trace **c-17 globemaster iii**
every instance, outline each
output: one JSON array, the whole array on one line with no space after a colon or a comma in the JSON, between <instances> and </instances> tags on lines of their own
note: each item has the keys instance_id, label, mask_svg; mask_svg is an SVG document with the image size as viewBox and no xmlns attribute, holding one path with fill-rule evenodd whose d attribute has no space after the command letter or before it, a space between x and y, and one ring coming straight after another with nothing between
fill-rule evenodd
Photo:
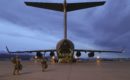
<instances>
[{"instance_id":1,"label":"c-17 globemaster iii","mask_svg":"<svg viewBox=\"0 0 130 80\"><path fill-rule=\"evenodd\" d=\"M73 60L74 53L76 53L77 56L80 56L81 54L81 52L88 52L88 57L94 57L95 52L106 52L110 53L108 52L117 53L122 53L122 49L121 51L103 50L98 50L82 49L75 49L75 47L72 41L67 38L67 12L71 12L72 11L81 9L94 7L104 5L105 3L105 1L95 2L90 2L74 3L67 3L66 0L64 0L64 3L52 3L36 2L26 2L24 3L28 6L32 6L35 7L48 9L62 12L64 13L64 38L58 42L55 49L41 50L36 50L20 51L16 51L12 52L8 50L8 47L7 49L9 53L24 53L31 52L29 53L36 52L37 57L38 57L42 56L42 52L50 52L50 55L53 56L54 56L55 51L56 52L59 59L59 57L65 58L63 57L69 56L71 61L72 60Z\"/></svg>"}]
</instances>

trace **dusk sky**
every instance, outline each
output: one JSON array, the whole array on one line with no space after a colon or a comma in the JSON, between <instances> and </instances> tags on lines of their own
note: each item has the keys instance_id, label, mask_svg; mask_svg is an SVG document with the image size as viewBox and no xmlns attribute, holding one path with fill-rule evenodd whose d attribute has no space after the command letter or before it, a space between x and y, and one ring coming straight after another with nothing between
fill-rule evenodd
<instances>
[{"instance_id":1,"label":"dusk sky","mask_svg":"<svg viewBox=\"0 0 130 80\"><path fill-rule=\"evenodd\" d=\"M25 1L44 2L54 2L63 3L64 0L0 0L0 51L1 51L5 50L5 46L7 45L11 51L27 50L46 49L55 49L56 45L59 40L63 39L63 35L64 17L62 12L59 12L45 9L30 7L25 5L24 3ZM103 57L130 57L130 0L103 0L106 1L105 5L98 7L91 8L79 10L71 12L68 12L68 38L75 44L75 48L86 49L117 50L121 50L119 49L125 48L125 53L120 54L116 53L100 54L97 54L102 56ZM100 0L68 0L66 1L72 3L79 2L85 2L102 1ZM86 54L82 55L85 56Z\"/></svg>"}]
</instances>

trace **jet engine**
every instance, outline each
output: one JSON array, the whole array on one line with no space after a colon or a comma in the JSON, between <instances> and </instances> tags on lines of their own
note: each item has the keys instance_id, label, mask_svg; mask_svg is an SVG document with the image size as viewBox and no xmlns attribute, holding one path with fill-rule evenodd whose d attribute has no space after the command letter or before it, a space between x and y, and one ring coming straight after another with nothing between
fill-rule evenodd
<instances>
[{"instance_id":1,"label":"jet engine","mask_svg":"<svg viewBox=\"0 0 130 80\"><path fill-rule=\"evenodd\" d=\"M81 56L81 52L79 51L77 51L76 56L79 57Z\"/></svg>"},{"instance_id":2,"label":"jet engine","mask_svg":"<svg viewBox=\"0 0 130 80\"><path fill-rule=\"evenodd\" d=\"M55 55L56 54L52 51L51 50L50 55L51 57Z\"/></svg>"},{"instance_id":3,"label":"jet engine","mask_svg":"<svg viewBox=\"0 0 130 80\"><path fill-rule=\"evenodd\" d=\"M88 57L94 57L94 52L89 52L88 55Z\"/></svg>"},{"instance_id":4,"label":"jet engine","mask_svg":"<svg viewBox=\"0 0 130 80\"><path fill-rule=\"evenodd\" d=\"M40 52L36 52L37 59L38 58L42 58L42 53Z\"/></svg>"}]
</instances>

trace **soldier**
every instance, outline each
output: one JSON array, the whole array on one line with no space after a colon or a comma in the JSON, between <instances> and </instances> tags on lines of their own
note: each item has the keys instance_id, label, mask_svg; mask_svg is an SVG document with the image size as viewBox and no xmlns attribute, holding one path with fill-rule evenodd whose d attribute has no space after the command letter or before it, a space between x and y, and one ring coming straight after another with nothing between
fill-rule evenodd
<instances>
[{"instance_id":1,"label":"soldier","mask_svg":"<svg viewBox=\"0 0 130 80\"><path fill-rule=\"evenodd\" d=\"M15 74L19 75L20 70L22 70L22 65L20 60L18 56L16 56L11 59L11 60L14 65L13 75L17 75Z\"/></svg>"},{"instance_id":2,"label":"soldier","mask_svg":"<svg viewBox=\"0 0 130 80\"><path fill-rule=\"evenodd\" d=\"M43 57L42 59L41 57L41 61L42 71L43 73L45 69L48 68L47 60Z\"/></svg>"}]
</instances>

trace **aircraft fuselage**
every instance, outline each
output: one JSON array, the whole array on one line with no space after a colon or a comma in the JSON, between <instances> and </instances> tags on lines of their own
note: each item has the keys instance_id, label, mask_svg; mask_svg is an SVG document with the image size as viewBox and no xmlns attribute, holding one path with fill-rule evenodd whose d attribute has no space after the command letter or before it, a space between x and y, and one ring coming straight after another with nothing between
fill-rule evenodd
<instances>
[{"instance_id":1,"label":"aircraft fuselage","mask_svg":"<svg viewBox=\"0 0 130 80\"><path fill-rule=\"evenodd\" d=\"M63 39L61 40L57 43L56 50L58 54L58 56L62 55L62 57L66 56L67 55L71 56L71 58L74 53L74 46L73 42L67 39Z\"/></svg>"}]
</instances>

